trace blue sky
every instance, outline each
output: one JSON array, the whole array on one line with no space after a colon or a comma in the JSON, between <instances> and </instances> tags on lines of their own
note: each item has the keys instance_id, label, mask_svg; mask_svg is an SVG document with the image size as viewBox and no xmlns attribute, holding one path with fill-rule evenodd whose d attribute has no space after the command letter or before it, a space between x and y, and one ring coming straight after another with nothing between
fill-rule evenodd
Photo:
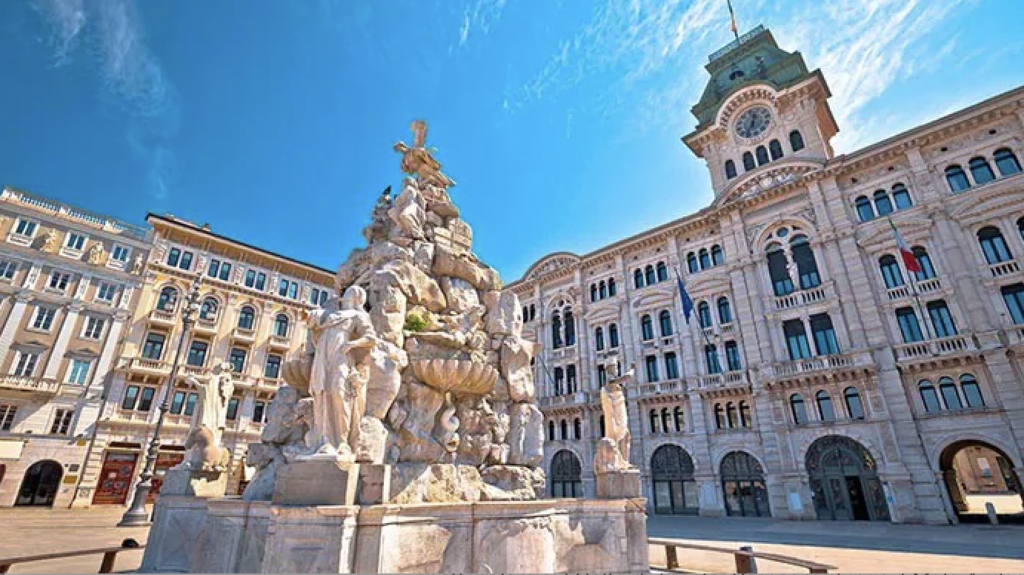
<instances>
[{"instance_id":1,"label":"blue sky","mask_svg":"<svg viewBox=\"0 0 1024 575\"><path fill-rule=\"evenodd\" d=\"M430 122L428 141L457 186L450 192L474 230L476 252L511 282L538 258L557 249L583 253L706 206L712 198L705 168L678 140L695 125L689 109L704 88L706 55L731 40L724 0L182 0L4 0L0 8L0 182L138 223L149 210L209 223L219 233L333 269L362 239L359 233L380 190L402 181L392 143L410 139L409 123L417 117ZM822 68L833 93L831 105L842 131L833 143L837 153L845 153L1021 84L1024 79L1024 3L1013 0L733 0L741 30L765 23L783 48L801 50L810 68Z\"/></svg>"}]
</instances>

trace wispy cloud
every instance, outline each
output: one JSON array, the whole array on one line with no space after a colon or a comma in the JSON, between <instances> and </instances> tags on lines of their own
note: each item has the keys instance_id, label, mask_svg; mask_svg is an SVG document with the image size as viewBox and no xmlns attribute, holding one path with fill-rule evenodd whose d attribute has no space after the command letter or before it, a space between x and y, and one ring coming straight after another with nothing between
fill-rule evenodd
<instances>
[{"instance_id":1,"label":"wispy cloud","mask_svg":"<svg viewBox=\"0 0 1024 575\"><path fill-rule=\"evenodd\" d=\"M471 33L476 34L487 35L494 24L500 19L507 0L475 0L465 7L459 29L459 47L465 47L469 42Z\"/></svg>"},{"instance_id":2,"label":"wispy cloud","mask_svg":"<svg viewBox=\"0 0 1024 575\"><path fill-rule=\"evenodd\" d=\"M33 5L48 28L48 42L53 50L54 66L85 66L97 73L102 101L119 111L127 120L126 141L136 155L146 164L149 193L160 200L167 197L176 172L175 156L170 146L178 131L180 118L180 99L157 58L146 45L139 15L131 0L34 0Z\"/></svg>"}]
</instances>

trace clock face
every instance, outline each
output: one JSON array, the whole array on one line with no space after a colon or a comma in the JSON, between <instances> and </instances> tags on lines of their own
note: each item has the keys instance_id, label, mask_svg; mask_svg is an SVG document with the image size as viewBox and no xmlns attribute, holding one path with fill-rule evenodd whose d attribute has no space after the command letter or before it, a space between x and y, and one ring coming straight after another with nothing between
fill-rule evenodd
<instances>
[{"instance_id":1,"label":"clock face","mask_svg":"<svg viewBox=\"0 0 1024 575\"><path fill-rule=\"evenodd\" d=\"M767 129L771 120L771 112L767 107L761 106L748 109L741 114L735 124L735 131L738 136L749 139L756 137L764 133Z\"/></svg>"}]
</instances>

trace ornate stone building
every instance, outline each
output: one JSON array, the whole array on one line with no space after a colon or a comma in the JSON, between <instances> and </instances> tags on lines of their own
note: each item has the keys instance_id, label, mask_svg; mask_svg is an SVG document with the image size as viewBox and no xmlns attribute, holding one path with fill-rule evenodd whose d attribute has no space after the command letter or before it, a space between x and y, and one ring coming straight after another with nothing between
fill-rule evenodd
<instances>
[{"instance_id":1,"label":"ornate stone building","mask_svg":"<svg viewBox=\"0 0 1024 575\"><path fill-rule=\"evenodd\" d=\"M1024 440L1024 367L1017 355L1024 347L1024 178L1019 160L1024 152L1024 89L1019 88L859 150L836 157L829 142L839 129L828 104L829 88L820 70L809 71L800 53L780 49L769 31L759 27L709 57L709 84L693 110L698 125L682 142L707 164L716 198L708 208L581 256L562 252L543 257L510 287L520 296L527 327L544 348L535 365L548 439L544 461L553 495L593 495L592 456L601 431L598 391L611 370L636 364L636 379L628 388L634 463L641 469L652 512L942 523L968 520L984 512L983 485L1007 494L1001 510L1019 514ZM675 270L679 271L694 308L687 324ZM966 450L983 450L985 462L964 462ZM986 469L1000 480L970 480ZM898 250L896 230L906 239L906 257Z\"/></svg>"},{"instance_id":2,"label":"ornate stone building","mask_svg":"<svg viewBox=\"0 0 1024 575\"><path fill-rule=\"evenodd\" d=\"M223 439L233 452L229 493L238 492L251 473L242 462L249 442L258 442L267 407L281 380L282 364L305 350L306 332L301 313L326 301L333 284L333 272L236 241L179 218L149 214L147 221L153 228L153 252L146 269L139 300L129 320L129 328L89 454L78 499L80 505L125 504L144 461L144 452L153 429L164 394L172 393L156 467L158 484L163 471L181 461L197 395L184 381L187 376L207 373L215 362L230 362L235 372L235 396L227 406L228 426ZM167 382L182 327L180 307L196 275L201 274L201 313L185 345L178 380L170 390Z\"/></svg>"},{"instance_id":3,"label":"ornate stone building","mask_svg":"<svg viewBox=\"0 0 1024 575\"><path fill-rule=\"evenodd\" d=\"M0 507L19 505L70 505L75 495L102 398L142 282L141 272L150 247L147 230L8 187L0 193L0 396Z\"/></svg>"}]
</instances>

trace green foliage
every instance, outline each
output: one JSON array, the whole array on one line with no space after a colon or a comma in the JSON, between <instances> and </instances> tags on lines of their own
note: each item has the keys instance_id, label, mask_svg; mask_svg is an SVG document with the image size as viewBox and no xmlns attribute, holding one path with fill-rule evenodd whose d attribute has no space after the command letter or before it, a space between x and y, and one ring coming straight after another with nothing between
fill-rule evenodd
<instances>
[{"instance_id":1,"label":"green foliage","mask_svg":"<svg viewBox=\"0 0 1024 575\"><path fill-rule=\"evenodd\" d=\"M420 332L427 328L427 323L420 315L410 314L406 318L404 328L406 331L415 332Z\"/></svg>"}]
</instances>

